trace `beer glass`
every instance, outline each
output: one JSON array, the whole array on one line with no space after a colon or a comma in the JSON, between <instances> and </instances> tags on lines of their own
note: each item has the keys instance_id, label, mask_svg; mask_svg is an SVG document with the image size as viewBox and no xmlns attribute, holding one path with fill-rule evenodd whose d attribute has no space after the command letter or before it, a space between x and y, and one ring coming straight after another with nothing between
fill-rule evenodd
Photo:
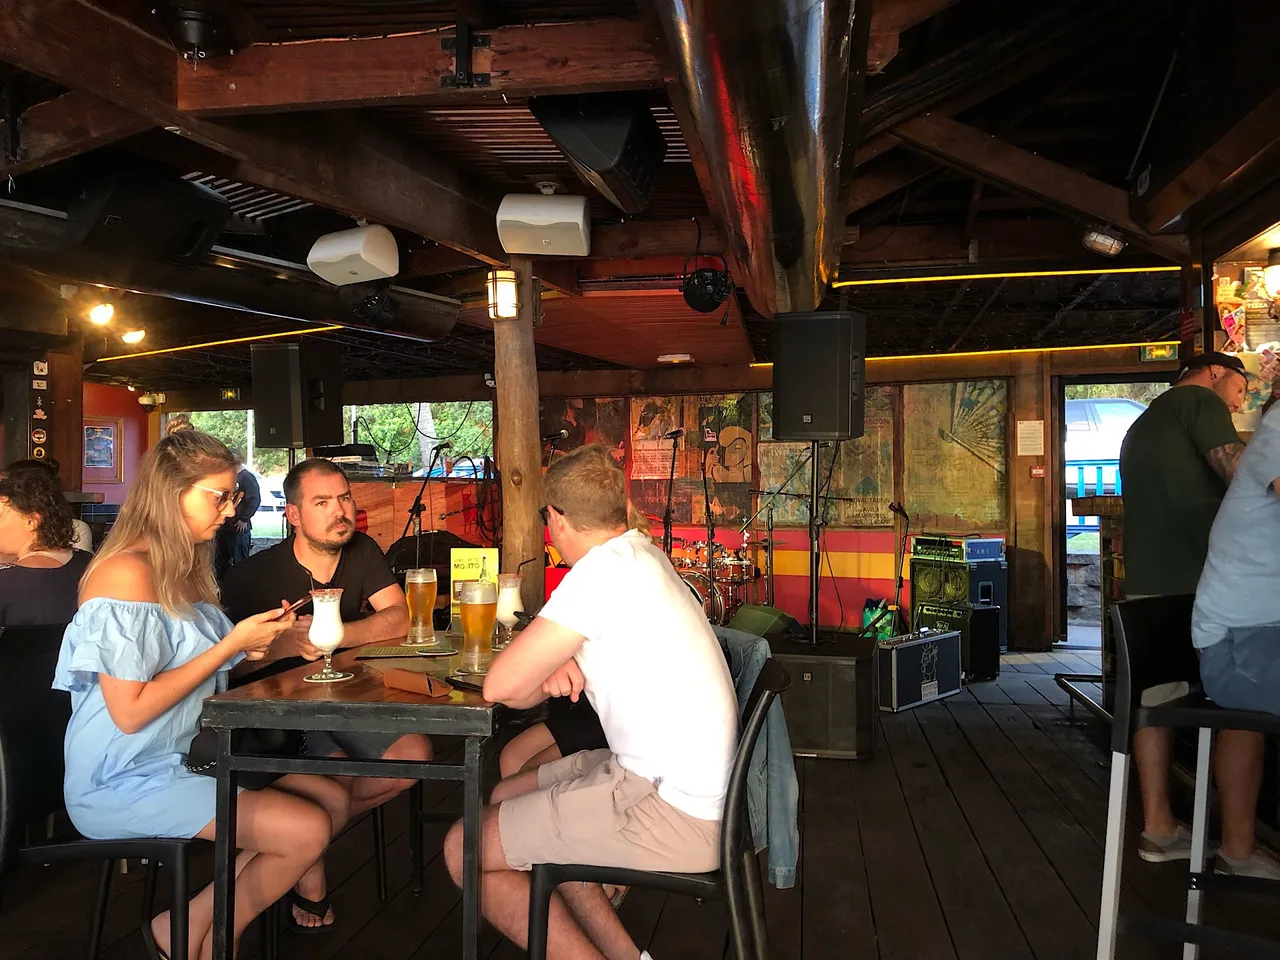
<instances>
[{"instance_id":1,"label":"beer glass","mask_svg":"<svg viewBox=\"0 0 1280 960\"><path fill-rule=\"evenodd\" d=\"M460 615L463 637L460 672L481 674L487 672L492 656L492 642L497 610L497 586L490 582L470 581L462 584L460 599Z\"/></svg>"},{"instance_id":2,"label":"beer glass","mask_svg":"<svg viewBox=\"0 0 1280 960\"><path fill-rule=\"evenodd\" d=\"M513 628L518 621L517 612L522 609L521 594L522 574L500 574L498 578L498 602L496 618L503 628L503 634L501 640L493 646L495 650L503 649L511 642Z\"/></svg>"},{"instance_id":3,"label":"beer glass","mask_svg":"<svg viewBox=\"0 0 1280 960\"><path fill-rule=\"evenodd\" d=\"M405 590L408 606L410 621L405 645L427 647L439 646L434 630L433 617L437 594L437 577L436 570L432 568L406 570Z\"/></svg>"}]
</instances>

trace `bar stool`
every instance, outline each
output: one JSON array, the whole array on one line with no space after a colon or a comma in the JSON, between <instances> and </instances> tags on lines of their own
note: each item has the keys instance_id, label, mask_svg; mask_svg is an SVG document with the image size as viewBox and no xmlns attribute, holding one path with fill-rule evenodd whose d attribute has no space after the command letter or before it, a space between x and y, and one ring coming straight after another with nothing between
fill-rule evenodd
<instances>
[{"instance_id":1,"label":"bar stool","mask_svg":"<svg viewBox=\"0 0 1280 960\"><path fill-rule=\"evenodd\" d=\"M1197 960L1200 946L1229 950L1241 957L1280 957L1280 943L1201 924L1204 892L1211 891L1280 895L1280 882L1255 878L1217 875L1206 869L1205 860L1212 737L1217 729L1280 733L1280 715L1220 708L1198 692L1155 707L1141 707L1141 692L1155 685L1180 681L1199 685L1199 661L1190 636L1194 594L1123 601L1115 605L1112 612L1116 639L1117 685L1112 734L1111 774L1097 956L1098 960L1114 960L1118 932L1184 942L1184 960ZM1119 904L1131 750L1134 732L1147 727L1198 729L1198 743L1194 793L1191 858L1185 921L1145 916L1120 915Z\"/></svg>"},{"instance_id":2,"label":"bar stool","mask_svg":"<svg viewBox=\"0 0 1280 960\"><path fill-rule=\"evenodd\" d=\"M582 864L534 864L532 871L528 926L528 953L531 960L545 960L551 895L560 884L575 881L655 888L700 899L724 899L730 912L730 935L737 960L767 960L768 951L761 876L747 828L747 771L754 748L773 699L790 686L790 677L783 666L771 658L764 662L747 702L728 783L720 841L720 869L709 873L689 874L644 871Z\"/></svg>"}]
</instances>

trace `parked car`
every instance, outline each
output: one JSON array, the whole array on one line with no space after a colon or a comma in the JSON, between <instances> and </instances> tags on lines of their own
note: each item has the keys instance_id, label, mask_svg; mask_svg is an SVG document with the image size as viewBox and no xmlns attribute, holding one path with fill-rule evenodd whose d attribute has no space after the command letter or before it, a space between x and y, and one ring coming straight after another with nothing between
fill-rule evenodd
<instances>
[{"instance_id":1,"label":"parked car","mask_svg":"<svg viewBox=\"0 0 1280 960\"><path fill-rule=\"evenodd\" d=\"M1115 494L1120 453L1124 438L1132 424L1146 409L1146 404L1127 398L1066 399L1065 406L1066 435L1064 471L1068 498L1078 493L1080 481L1083 477L1086 496L1098 493ZM1068 499L1067 512L1068 527L1076 530L1097 528L1097 518L1075 517ZM1099 472L1103 489L1098 489Z\"/></svg>"},{"instance_id":2,"label":"parked car","mask_svg":"<svg viewBox=\"0 0 1280 960\"><path fill-rule=\"evenodd\" d=\"M444 465L437 463L433 468L431 474L432 478L441 478L446 476L454 478L482 478L484 473L484 463L483 459L464 458L454 462L452 467L446 475L444 471ZM422 477L426 475L425 468L419 468L412 475L416 477Z\"/></svg>"}]
</instances>

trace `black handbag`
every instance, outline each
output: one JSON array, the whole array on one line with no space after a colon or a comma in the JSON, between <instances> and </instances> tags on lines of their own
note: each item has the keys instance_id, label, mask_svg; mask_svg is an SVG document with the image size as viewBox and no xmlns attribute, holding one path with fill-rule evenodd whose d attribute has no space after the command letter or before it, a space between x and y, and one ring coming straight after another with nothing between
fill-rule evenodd
<instances>
[{"instance_id":1,"label":"black handbag","mask_svg":"<svg viewBox=\"0 0 1280 960\"><path fill-rule=\"evenodd\" d=\"M284 757L296 757L302 755L305 747L305 735L298 731L269 729L245 729L232 731L232 749L235 754L251 754ZM201 729L191 741L185 760L186 767L193 773L212 777L216 777L217 753L217 733L211 729ZM238 784L246 789L259 790L271 785L285 774L265 772L237 772Z\"/></svg>"}]
</instances>

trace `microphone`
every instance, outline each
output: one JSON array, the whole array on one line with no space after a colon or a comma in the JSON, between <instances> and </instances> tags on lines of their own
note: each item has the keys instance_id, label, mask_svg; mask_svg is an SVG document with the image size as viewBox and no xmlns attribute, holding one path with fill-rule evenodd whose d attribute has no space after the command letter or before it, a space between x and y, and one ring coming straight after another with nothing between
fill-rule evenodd
<instances>
[{"instance_id":1,"label":"microphone","mask_svg":"<svg viewBox=\"0 0 1280 960\"><path fill-rule=\"evenodd\" d=\"M567 429L562 429L560 430L542 437L542 443L552 443L569 438Z\"/></svg>"},{"instance_id":2,"label":"microphone","mask_svg":"<svg viewBox=\"0 0 1280 960\"><path fill-rule=\"evenodd\" d=\"M452 443L448 441L436 444L434 449L438 452L450 449L452 449Z\"/></svg>"},{"instance_id":3,"label":"microphone","mask_svg":"<svg viewBox=\"0 0 1280 960\"><path fill-rule=\"evenodd\" d=\"M686 431L682 428L678 428L663 435L662 439L676 439L682 436Z\"/></svg>"},{"instance_id":4,"label":"microphone","mask_svg":"<svg viewBox=\"0 0 1280 960\"><path fill-rule=\"evenodd\" d=\"M906 517L907 513L902 505L896 502L890 502L889 507L890 511L901 516Z\"/></svg>"}]
</instances>

